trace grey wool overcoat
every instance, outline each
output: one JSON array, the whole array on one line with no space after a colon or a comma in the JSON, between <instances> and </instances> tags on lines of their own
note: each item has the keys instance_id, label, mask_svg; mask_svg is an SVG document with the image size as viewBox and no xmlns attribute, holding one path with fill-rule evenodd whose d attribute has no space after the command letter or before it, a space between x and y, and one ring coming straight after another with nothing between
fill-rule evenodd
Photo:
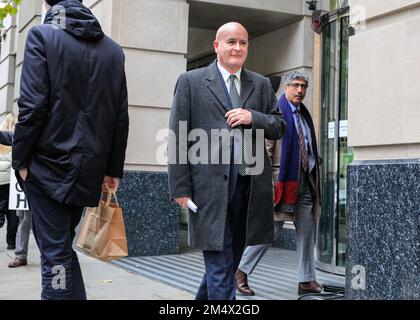
<instances>
[{"instance_id":1,"label":"grey wool overcoat","mask_svg":"<svg viewBox=\"0 0 420 320\"><path fill-rule=\"evenodd\" d=\"M217 71L217 60L207 67L190 71L180 75L176 85L169 124L174 139L169 141L169 163L168 167L169 189L171 199L190 196L199 209L197 213L189 212L189 245L196 249L218 251L223 249L223 238L227 215L230 173L231 165L222 161L215 163L211 145L216 142L212 138L212 130L231 130L226 121L225 115L230 109L226 91ZM282 113L278 111L277 101L269 79L243 68L241 75L241 106L252 113L252 125L244 126L244 129L251 129L254 135L257 129L261 129L265 138L273 140L280 139L284 131L285 121ZM264 164L262 172L257 175L251 175L251 187L247 218L246 245L267 244L273 242L273 196L271 176L272 169L263 140L262 157ZM189 158L186 162L184 156L194 148L194 141L186 142L185 132L191 133L196 128L201 134L205 133L206 137L195 138L196 142L208 140L208 152L198 151L201 160L197 163ZM219 155L231 149L231 143L221 142L218 148ZM254 151L257 139L252 139Z\"/></svg>"}]
</instances>

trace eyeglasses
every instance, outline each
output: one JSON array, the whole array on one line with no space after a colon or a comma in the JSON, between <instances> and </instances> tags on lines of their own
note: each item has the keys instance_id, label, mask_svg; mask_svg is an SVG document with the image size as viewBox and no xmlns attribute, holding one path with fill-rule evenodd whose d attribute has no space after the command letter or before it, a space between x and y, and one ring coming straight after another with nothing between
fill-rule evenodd
<instances>
[{"instance_id":1,"label":"eyeglasses","mask_svg":"<svg viewBox=\"0 0 420 320\"><path fill-rule=\"evenodd\" d=\"M299 88L300 87L305 90L306 88L307 90L308 86L307 84L294 83L289 84L287 85L290 86L294 88L295 89Z\"/></svg>"}]
</instances>

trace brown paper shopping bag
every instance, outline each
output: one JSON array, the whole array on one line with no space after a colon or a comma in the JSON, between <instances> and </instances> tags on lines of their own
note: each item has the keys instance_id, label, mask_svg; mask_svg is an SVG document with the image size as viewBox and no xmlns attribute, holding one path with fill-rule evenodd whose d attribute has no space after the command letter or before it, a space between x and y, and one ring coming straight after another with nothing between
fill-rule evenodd
<instances>
[{"instance_id":1,"label":"brown paper shopping bag","mask_svg":"<svg viewBox=\"0 0 420 320\"><path fill-rule=\"evenodd\" d=\"M128 255L127 241L126 236L122 209L119 207L115 192L111 191L107 196L106 201L101 200L97 208L87 208L85 215L83 219L76 245L87 253L103 261L108 261L117 258L123 257ZM116 200L111 202L112 195Z\"/></svg>"}]
</instances>

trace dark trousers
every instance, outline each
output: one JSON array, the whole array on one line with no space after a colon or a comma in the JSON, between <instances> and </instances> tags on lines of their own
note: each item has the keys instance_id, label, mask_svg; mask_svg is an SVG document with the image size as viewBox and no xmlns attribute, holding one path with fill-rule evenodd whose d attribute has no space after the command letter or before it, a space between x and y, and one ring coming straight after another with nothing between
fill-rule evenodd
<instances>
[{"instance_id":1,"label":"dark trousers","mask_svg":"<svg viewBox=\"0 0 420 320\"><path fill-rule=\"evenodd\" d=\"M224 245L222 251L210 251L204 250L203 254L206 271L197 292L195 300L235 300L236 296L235 277L235 272L238 266L245 246L247 213L250 188L250 176L243 177L238 175L236 185L235 191L229 202L224 235Z\"/></svg>"},{"instance_id":2,"label":"dark trousers","mask_svg":"<svg viewBox=\"0 0 420 320\"><path fill-rule=\"evenodd\" d=\"M83 207L72 207L61 204L51 199L32 183L28 174L28 178L25 184L25 192L27 196L30 210L32 214L33 231L36 241L41 253L41 262L42 288L41 299L46 300L86 300L86 294L81 271L76 252L73 250L72 245L75 234L75 229L79 222L83 211Z\"/></svg>"},{"instance_id":3,"label":"dark trousers","mask_svg":"<svg viewBox=\"0 0 420 320\"><path fill-rule=\"evenodd\" d=\"M19 223L19 219L16 214L16 211L12 210L7 210L6 214L7 222L7 226L6 241L9 247L14 249L16 245L16 236L18 228Z\"/></svg>"},{"instance_id":4,"label":"dark trousers","mask_svg":"<svg viewBox=\"0 0 420 320\"><path fill-rule=\"evenodd\" d=\"M6 240L8 247L9 247L14 249L16 242L16 235L18 227L19 221L15 211L8 209L9 205L9 192L10 184L6 184L4 185L0 185L0 229L4 224L7 218L7 229Z\"/></svg>"}]
</instances>

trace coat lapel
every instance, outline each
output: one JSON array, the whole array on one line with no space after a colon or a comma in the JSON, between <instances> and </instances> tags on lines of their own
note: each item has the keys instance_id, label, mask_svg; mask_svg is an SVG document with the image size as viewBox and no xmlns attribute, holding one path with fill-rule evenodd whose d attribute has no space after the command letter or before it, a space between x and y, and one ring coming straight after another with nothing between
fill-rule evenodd
<instances>
[{"instance_id":1,"label":"coat lapel","mask_svg":"<svg viewBox=\"0 0 420 320\"><path fill-rule=\"evenodd\" d=\"M230 105L228 99L226 95L226 91L221 81L217 72L217 64L215 60L208 68L208 74L207 79L208 83L207 86L211 92L219 102L227 111L230 110Z\"/></svg>"},{"instance_id":2,"label":"coat lapel","mask_svg":"<svg viewBox=\"0 0 420 320\"><path fill-rule=\"evenodd\" d=\"M208 74L207 79L208 83L207 86L212 93L222 106L228 111L231 109L230 104L226 95L227 91L225 90L224 85L219 78L217 70L217 63L215 60L208 68ZM240 98L241 106L244 107L248 99L252 93L254 91L255 87L252 81L248 75L248 73L244 68L241 77L241 91Z\"/></svg>"},{"instance_id":3,"label":"coat lapel","mask_svg":"<svg viewBox=\"0 0 420 320\"><path fill-rule=\"evenodd\" d=\"M248 76L248 72L244 68L241 75L241 92L240 96L241 106L244 107L248 99L254 90L254 85L252 81Z\"/></svg>"}]
</instances>

